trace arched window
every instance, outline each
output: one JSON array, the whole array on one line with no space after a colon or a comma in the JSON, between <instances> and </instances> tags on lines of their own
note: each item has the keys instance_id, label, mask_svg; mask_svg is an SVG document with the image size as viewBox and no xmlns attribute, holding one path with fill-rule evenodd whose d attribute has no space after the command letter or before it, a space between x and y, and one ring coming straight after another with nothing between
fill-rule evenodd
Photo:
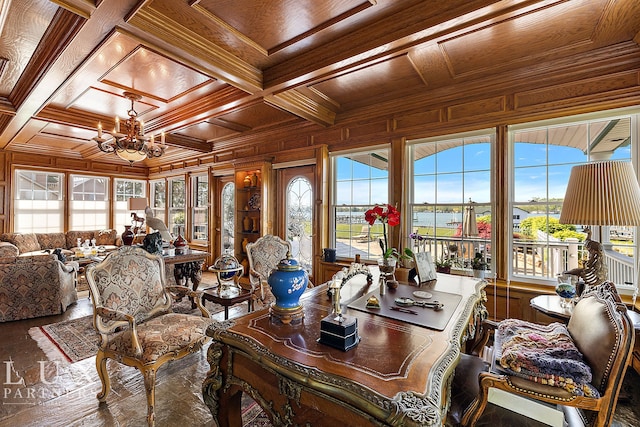
<instances>
[{"instance_id":1,"label":"arched window","mask_svg":"<svg viewBox=\"0 0 640 427\"><path fill-rule=\"evenodd\" d=\"M301 177L296 177L290 181L287 187L286 200L286 209L287 215L286 220L287 240L291 242L292 248L292 255L306 271L311 272L312 264L312 219L313 196L311 183L307 178Z\"/></svg>"}]
</instances>

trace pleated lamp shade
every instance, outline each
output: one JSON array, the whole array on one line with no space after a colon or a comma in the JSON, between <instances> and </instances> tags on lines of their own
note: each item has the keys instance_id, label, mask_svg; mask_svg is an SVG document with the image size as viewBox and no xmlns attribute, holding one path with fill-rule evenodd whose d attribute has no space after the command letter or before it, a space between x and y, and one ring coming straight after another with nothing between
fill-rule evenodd
<instances>
[{"instance_id":1,"label":"pleated lamp shade","mask_svg":"<svg viewBox=\"0 0 640 427\"><path fill-rule=\"evenodd\" d=\"M572 168L559 221L561 223L601 226L613 225L628 226L640 225L640 188L631 163L627 161L606 161L579 165Z\"/></svg>"},{"instance_id":2,"label":"pleated lamp shade","mask_svg":"<svg viewBox=\"0 0 640 427\"><path fill-rule=\"evenodd\" d=\"M147 198L132 197L128 199L128 208L129 210L138 211L144 211L148 204L147 203Z\"/></svg>"}]
</instances>

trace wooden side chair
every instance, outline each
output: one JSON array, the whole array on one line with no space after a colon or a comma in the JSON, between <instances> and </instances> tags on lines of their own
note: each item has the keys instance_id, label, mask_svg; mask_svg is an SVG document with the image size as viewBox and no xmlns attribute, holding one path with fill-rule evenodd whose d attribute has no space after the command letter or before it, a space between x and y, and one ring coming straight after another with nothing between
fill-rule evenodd
<instances>
[{"instance_id":1,"label":"wooden side chair","mask_svg":"<svg viewBox=\"0 0 640 427\"><path fill-rule=\"evenodd\" d=\"M139 247L125 246L105 257L101 263L89 265L86 272L94 308L93 319L95 328L100 335L100 343L96 359L96 367L103 387L96 397L104 403L110 390L110 382L106 363L108 358L139 369L143 374L147 400L147 419L149 427L154 425L155 384L156 370L165 363L198 351L208 339L204 332L212 322L209 313L201 303L201 294L181 286L165 286L166 280L163 256L151 254ZM194 298L202 316L171 312L172 296L169 291L176 293L178 297L189 296Z\"/></svg>"},{"instance_id":2,"label":"wooden side chair","mask_svg":"<svg viewBox=\"0 0 640 427\"><path fill-rule=\"evenodd\" d=\"M565 425L608 426L612 422L618 396L633 349L635 331L625 308L612 283L604 283L584 293L574 308L566 329L567 335L555 335L562 325L558 323L544 326L536 325L532 330L544 331L553 329L553 334L545 335L534 332L517 335L514 346L518 351L516 360L520 360L520 355L530 354L523 363L518 365L522 370L510 370L512 359L509 360L509 368L498 367L489 373L487 367L477 356L464 355L457 367L452 386L451 409L448 423L469 426L488 426L517 425L521 426L544 425L537 421L498 405L489 402L489 390L493 388L530 399L558 406L563 411ZM553 358L562 357L576 348L583 356L574 358L590 368L591 382L583 385L565 370L561 374L538 371L539 376L531 377L532 366L541 347L546 345L551 352L556 348ZM499 355L505 355L500 348L501 341L508 340L514 323L518 329L526 326L509 319L499 323L504 327L497 329L494 350ZM536 341L533 352L527 353L522 343L528 339ZM574 366L574 361L569 361L561 367ZM515 353L508 352L508 358Z\"/></svg>"}]
</instances>

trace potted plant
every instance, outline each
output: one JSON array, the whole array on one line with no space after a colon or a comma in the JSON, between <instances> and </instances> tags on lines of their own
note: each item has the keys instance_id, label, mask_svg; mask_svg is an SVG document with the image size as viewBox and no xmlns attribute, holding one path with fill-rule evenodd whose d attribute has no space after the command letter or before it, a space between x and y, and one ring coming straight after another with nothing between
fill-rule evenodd
<instances>
[{"instance_id":1,"label":"potted plant","mask_svg":"<svg viewBox=\"0 0 640 427\"><path fill-rule=\"evenodd\" d=\"M415 277L414 260L413 255L413 251L409 248L405 248L402 253L398 254L399 256L399 264L395 271L396 279L400 282L410 282L412 277L412 270L414 271L413 277Z\"/></svg>"},{"instance_id":2,"label":"potted plant","mask_svg":"<svg viewBox=\"0 0 640 427\"><path fill-rule=\"evenodd\" d=\"M451 259L445 257L441 257L441 258L436 260L435 265L436 263L436 270L439 274L440 273L450 274L452 263Z\"/></svg>"},{"instance_id":3,"label":"potted plant","mask_svg":"<svg viewBox=\"0 0 640 427\"><path fill-rule=\"evenodd\" d=\"M381 266L391 266L395 267L397 261L399 260L400 256L396 248L390 247L388 243L387 232L387 223L390 227L399 225L400 221L400 212L393 206L389 204L384 205L377 205L365 212L365 221L372 227L377 220L381 223L383 228L383 237L379 239L379 243L382 253L382 261Z\"/></svg>"},{"instance_id":4,"label":"potted plant","mask_svg":"<svg viewBox=\"0 0 640 427\"><path fill-rule=\"evenodd\" d=\"M474 277L484 278L485 272L488 268L488 265L481 252L476 252L474 257L471 261L471 265L474 272Z\"/></svg>"}]
</instances>

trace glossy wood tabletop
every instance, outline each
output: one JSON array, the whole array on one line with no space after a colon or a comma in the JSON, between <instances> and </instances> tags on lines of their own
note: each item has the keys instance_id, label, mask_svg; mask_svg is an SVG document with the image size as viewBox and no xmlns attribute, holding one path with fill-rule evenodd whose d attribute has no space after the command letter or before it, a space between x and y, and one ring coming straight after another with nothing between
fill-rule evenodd
<instances>
[{"instance_id":1,"label":"glossy wood tabletop","mask_svg":"<svg viewBox=\"0 0 640 427\"><path fill-rule=\"evenodd\" d=\"M304 307L304 322L300 325L285 325L272 322L268 310L257 311L227 324L213 326L208 333L224 345L213 343L208 357L213 369L205 383L205 402L211 404L220 399L218 418L222 426L234 417L227 413L234 392L233 385L249 391L277 423L283 417L300 424L317 416L317 411L324 413L321 425L347 421L366 424L375 421L387 424L424 425L440 425L446 412L447 380L452 373L459 356L461 342L466 335L476 305L480 300L484 283L477 279L442 274L432 289L463 295L444 330L439 331L366 312L346 308L344 315L357 318L360 343L347 352L318 343L321 320L331 313L331 303L325 284L307 291L301 300ZM377 281L368 286L364 277L351 279L343 288L342 301L344 305L378 288ZM268 376L274 384L293 381L289 386L297 390L293 399L285 393L283 400L281 387L268 388ZM227 382L220 393L215 392L215 377ZM273 400L282 401L286 411L273 405Z\"/></svg>"}]
</instances>

